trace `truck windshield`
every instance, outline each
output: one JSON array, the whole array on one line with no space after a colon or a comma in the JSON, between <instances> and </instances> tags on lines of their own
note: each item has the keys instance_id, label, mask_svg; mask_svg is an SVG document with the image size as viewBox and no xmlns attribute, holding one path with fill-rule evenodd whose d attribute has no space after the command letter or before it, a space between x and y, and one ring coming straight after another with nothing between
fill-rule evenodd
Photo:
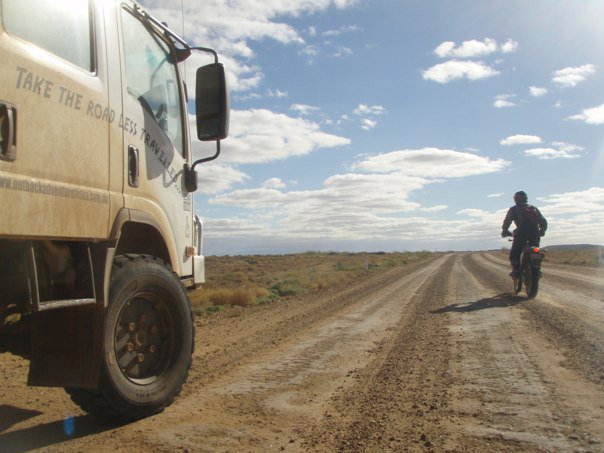
<instances>
[{"instance_id":1,"label":"truck windshield","mask_svg":"<svg viewBox=\"0 0 604 453\"><path fill-rule=\"evenodd\" d=\"M160 36L152 32L141 22L127 11L122 10L122 27L123 31L127 89L153 117L160 127L164 131L180 154L183 155L183 139L182 118L177 70L172 62L170 46Z\"/></svg>"}]
</instances>

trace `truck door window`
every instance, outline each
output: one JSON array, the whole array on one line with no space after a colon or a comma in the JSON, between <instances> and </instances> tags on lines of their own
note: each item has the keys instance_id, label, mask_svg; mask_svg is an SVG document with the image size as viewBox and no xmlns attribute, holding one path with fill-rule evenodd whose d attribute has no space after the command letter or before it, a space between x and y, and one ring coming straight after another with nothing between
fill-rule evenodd
<instances>
[{"instance_id":1,"label":"truck door window","mask_svg":"<svg viewBox=\"0 0 604 453\"><path fill-rule=\"evenodd\" d=\"M183 139L181 107L179 93L179 85L176 66L172 61L170 46L160 36L153 32L127 11L122 10L122 25L124 40L125 67L127 90L155 120L159 126L169 138L178 152L183 155Z\"/></svg>"},{"instance_id":2,"label":"truck door window","mask_svg":"<svg viewBox=\"0 0 604 453\"><path fill-rule=\"evenodd\" d=\"M90 72L94 72L95 68L92 47L92 9L89 1L73 0L2 0L2 19L5 30L11 34L30 42Z\"/></svg>"}]
</instances>

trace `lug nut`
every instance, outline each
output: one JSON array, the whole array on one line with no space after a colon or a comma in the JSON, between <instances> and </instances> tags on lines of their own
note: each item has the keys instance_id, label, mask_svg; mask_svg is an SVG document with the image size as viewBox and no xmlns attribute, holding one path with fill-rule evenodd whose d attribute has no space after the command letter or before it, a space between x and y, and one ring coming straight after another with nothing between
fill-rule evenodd
<instances>
[{"instance_id":1,"label":"lug nut","mask_svg":"<svg viewBox=\"0 0 604 453\"><path fill-rule=\"evenodd\" d=\"M145 358L144 354L140 353L137 356L137 360L142 363L145 359Z\"/></svg>"},{"instance_id":2,"label":"lug nut","mask_svg":"<svg viewBox=\"0 0 604 453\"><path fill-rule=\"evenodd\" d=\"M132 332L134 332L136 329L136 324L134 322L130 322L128 325L128 330Z\"/></svg>"},{"instance_id":3,"label":"lug nut","mask_svg":"<svg viewBox=\"0 0 604 453\"><path fill-rule=\"evenodd\" d=\"M132 352L134 349L134 344L130 342L128 342L126 346L128 352Z\"/></svg>"},{"instance_id":4,"label":"lug nut","mask_svg":"<svg viewBox=\"0 0 604 453\"><path fill-rule=\"evenodd\" d=\"M154 335L157 334L158 330L158 329L157 325L152 325L150 329L150 333Z\"/></svg>"},{"instance_id":5,"label":"lug nut","mask_svg":"<svg viewBox=\"0 0 604 453\"><path fill-rule=\"evenodd\" d=\"M154 353L157 351L157 347L154 345L150 345L149 348L149 352Z\"/></svg>"}]
</instances>

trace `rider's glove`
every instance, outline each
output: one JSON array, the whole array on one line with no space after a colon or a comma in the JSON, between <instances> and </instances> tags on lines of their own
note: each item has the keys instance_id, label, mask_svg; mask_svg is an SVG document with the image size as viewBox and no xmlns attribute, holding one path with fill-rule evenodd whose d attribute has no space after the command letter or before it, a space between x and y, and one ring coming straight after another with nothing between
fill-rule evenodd
<instances>
[{"instance_id":1,"label":"rider's glove","mask_svg":"<svg viewBox=\"0 0 604 453\"><path fill-rule=\"evenodd\" d=\"M508 230L502 230L501 237L503 238L511 236L513 236L513 234Z\"/></svg>"}]
</instances>

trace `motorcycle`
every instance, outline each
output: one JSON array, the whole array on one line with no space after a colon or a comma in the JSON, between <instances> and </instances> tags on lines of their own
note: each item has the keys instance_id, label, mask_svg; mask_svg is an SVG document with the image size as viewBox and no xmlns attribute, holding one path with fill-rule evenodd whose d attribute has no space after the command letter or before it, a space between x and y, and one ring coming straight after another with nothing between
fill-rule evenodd
<instances>
[{"instance_id":1,"label":"motorcycle","mask_svg":"<svg viewBox=\"0 0 604 453\"><path fill-rule=\"evenodd\" d=\"M523 285L524 285L527 297L530 299L536 297L539 287L539 281L542 275L541 270L542 262L545 256L546 249L541 248L533 245L525 244L520 257L520 267L518 275L513 275L513 286L515 294L521 293Z\"/></svg>"}]
</instances>

